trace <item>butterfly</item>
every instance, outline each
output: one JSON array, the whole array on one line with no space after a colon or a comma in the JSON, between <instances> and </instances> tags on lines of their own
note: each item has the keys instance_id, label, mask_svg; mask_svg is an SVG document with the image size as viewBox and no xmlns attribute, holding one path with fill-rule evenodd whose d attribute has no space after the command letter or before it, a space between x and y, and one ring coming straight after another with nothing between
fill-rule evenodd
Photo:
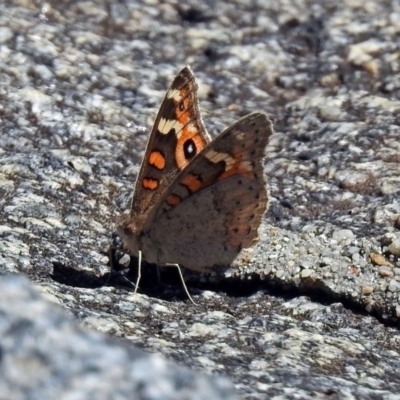
<instances>
[{"instance_id":1,"label":"butterfly","mask_svg":"<svg viewBox=\"0 0 400 400\"><path fill-rule=\"evenodd\" d=\"M149 138L135 186L129 215L120 222L116 230L125 248L133 255L150 263L181 266L193 270L207 272L219 266L229 266L237 257L242 249L250 247L258 241L258 228L269 203L269 195L263 169L266 146L273 132L272 123L264 113L256 112L239 119L212 141L201 119L198 103L196 82L190 67L185 67L177 74L164 97Z\"/></svg>"}]
</instances>

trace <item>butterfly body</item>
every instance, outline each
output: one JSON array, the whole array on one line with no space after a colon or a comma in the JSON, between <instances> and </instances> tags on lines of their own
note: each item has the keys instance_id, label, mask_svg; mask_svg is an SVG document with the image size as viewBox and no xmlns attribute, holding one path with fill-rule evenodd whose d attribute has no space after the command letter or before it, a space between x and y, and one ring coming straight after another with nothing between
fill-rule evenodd
<instances>
[{"instance_id":1,"label":"butterfly body","mask_svg":"<svg viewBox=\"0 0 400 400\"><path fill-rule=\"evenodd\" d=\"M197 104L197 87L192 72L186 67L177 75L166 95L156 119L145 153L134 191L130 216L121 223L117 230L129 252L137 257L139 251L147 262L163 265L174 263L193 270L208 271L216 266L229 266L243 249L252 246L257 240L257 232L262 217L268 206L268 191L262 164L265 154L265 148L272 133L272 124L264 113L252 113L240 119L211 141L202 122Z\"/></svg>"}]
</instances>

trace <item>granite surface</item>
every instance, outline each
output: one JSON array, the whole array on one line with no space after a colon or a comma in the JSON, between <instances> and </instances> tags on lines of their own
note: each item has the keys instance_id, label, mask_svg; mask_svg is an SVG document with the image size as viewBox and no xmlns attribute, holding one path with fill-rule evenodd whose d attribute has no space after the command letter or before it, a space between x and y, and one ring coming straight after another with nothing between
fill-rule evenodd
<instances>
[{"instance_id":1,"label":"granite surface","mask_svg":"<svg viewBox=\"0 0 400 400\"><path fill-rule=\"evenodd\" d=\"M237 395L247 399L277 398L282 399L334 398L399 399L400 237L400 100L399 59L400 5L397 1L273 2L232 0L228 2L158 1L71 1L66 4L25 1L7 1L0 4L0 275L15 273L28 277L45 296L71 312L85 326L110 334L151 353L159 353L195 372L227 376L235 386ZM251 262L206 276L186 271L186 282L197 306L188 302L174 270L162 271L160 284L153 266L145 267L141 290L134 295L127 271L110 271L109 249L117 217L126 211L150 127L169 82L184 65L191 65L199 84L200 106L206 126L213 137L241 116L253 111L265 111L274 122L275 132L267 149L265 168L271 192L271 206L260 228L260 242L253 248ZM193 387L184 398L197 398ZM120 263L135 266L135 260L124 259ZM20 290L31 293L24 282Z\"/></svg>"}]
</instances>

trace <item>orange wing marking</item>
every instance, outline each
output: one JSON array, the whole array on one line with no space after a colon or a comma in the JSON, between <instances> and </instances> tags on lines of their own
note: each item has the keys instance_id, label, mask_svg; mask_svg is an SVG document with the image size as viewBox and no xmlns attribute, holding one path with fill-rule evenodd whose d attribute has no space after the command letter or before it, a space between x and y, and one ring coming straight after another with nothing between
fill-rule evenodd
<instances>
[{"instance_id":1,"label":"orange wing marking","mask_svg":"<svg viewBox=\"0 0 400 400\"><path fill-rule=\"evenodd\" d=\"M154 179L148 178L144 178L142 184L142 186L146 189L151 190L155 190L158 186L158 181Z\"/></svg>"},{"instance_id":2,"label":"orange wing marking","mask_svg":"<svg viewBox=\"0 0 400 400\"><path fill-rule=\"evenodd\" d=\"M190 111L193 110L193 105L191 97L187 95L187 91L183 89L179 93L179 97L176 93L173 97L176 104L175 115L178 122L177 126L181 127L176 131L177 135L177 142L175 152L175 160L179 169L183 169L193 157L201 151L206 145L203 138L199 133L195 123L196 122ZM192 152L185 152L185 145L193 145ZM193 141L191 143L187 141Z\"/></svg>"},{"instance_id":3,"label":"orange wing marking","mask_svg":"<svg viewBox=\"0 0 400 400\"><path fill-rule=\"evenodd\" d=\"M198 190L202 188L203 184L201 180L200 180L198 176L192 174L188 174L190 175L185 176L183 180L182 179L181 184L185 186L189 189L191 193L197 192Z\"/></svg>"},{"instance_id":4,"label":"orange wing marking","mask_svg":"<svg viewBox=\"0 0 400 400\"><path fill-rule=\"evenodd\" d=\"M253 168L252 162L248 160L243 160L243 152L236 148L233 148L233 156L227 153L218 152L211 150L207 152L206 156L211 162L216 163L223 161L225 164L225 170L219 177L220 180L225 179L231 176L241 174L250 177L254 177L252 172Z\"/></svg>"},{"instance_id":5,"label":"orange wing marking","mask_svg":"<svg viewBox=\"0 0 400 400\"><path fill-rule=\"evenodd\" d=\"M153 151L150 155L149 160L149 164L153 166L159 170L163 170L165 166L166 162L164 157L161 153L157 151Z\"/></svg>"},{"instance_id":6,"label":"orange wing marking","mask_svg":"<svg viewBox=\"0 0 400 400\"><path fill-rule=\"evenodd\" d=\"M177 205L181 202L181 198L178 195L172 194L171 195L170 194L166 200L167 204L172 207Z\"/></svg>"}]
</instances>

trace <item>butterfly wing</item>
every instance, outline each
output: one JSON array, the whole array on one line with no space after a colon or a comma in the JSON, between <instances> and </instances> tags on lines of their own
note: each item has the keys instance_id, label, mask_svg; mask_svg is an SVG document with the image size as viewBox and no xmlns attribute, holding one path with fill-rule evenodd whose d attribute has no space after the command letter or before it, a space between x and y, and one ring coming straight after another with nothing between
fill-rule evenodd
<instances>
[{"instance_id":1,"label":"butterfly wing","mask_svg":"<svg viewBox=\"0 0 400 400\"><path fill-rule=\"evenodd\" d=\"M135 186L131 209L131 216L141 215L144 220L147 214L179 172L210 142L210 138L203 124L199 111L197 95L197 85L193 74L189 67L184 67L174 79L163 100L148 141L138 177Z\"/></svg>"},{"instance_id":2,"label":"butterfly wing","mask_svg":"<svg viewBox=\"0 0 400 400\"><path fill-rule=\"evenodd\" d=\"M262 164L265 154L265 148L273 131L271 122L265 114L253 113L237 121L203 149L177 177L167 189L158 206L153 209L147 220L140 240L144 258L160 264L175 263L194 270L206 270L215 265L230 265L241 250L254 244L258 238L257 232L262 216L268 205L268 193Z\"/></svg>"}]
</instances>

